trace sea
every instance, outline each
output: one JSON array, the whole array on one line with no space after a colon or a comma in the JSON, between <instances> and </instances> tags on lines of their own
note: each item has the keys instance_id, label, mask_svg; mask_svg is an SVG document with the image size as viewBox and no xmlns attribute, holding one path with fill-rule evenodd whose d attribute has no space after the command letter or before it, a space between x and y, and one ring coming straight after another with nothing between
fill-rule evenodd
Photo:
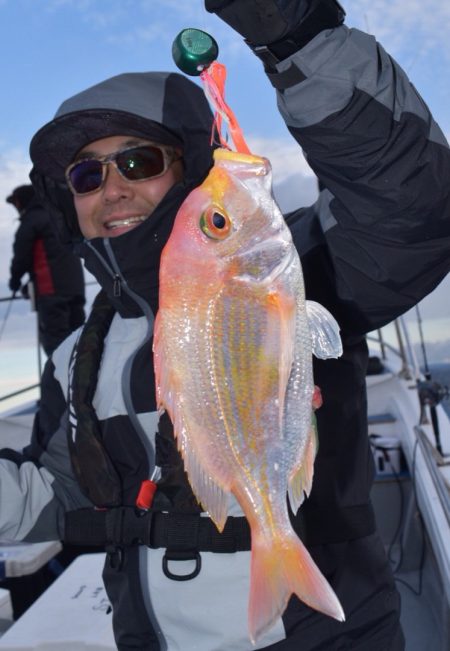
<instances>
[{"instance_id":1,"label":"sea","mask_svg":"<svg viewBox=\"0 0 450 651\"><path fill-rule=\"evenodd\" d=\"M0 332L6 326L0 337L0 414L29 401L36 401L39 397L39 389L32 389L4 400L3 398L23 389L38 384L40 372L45 364L45 354L39 353L36 341L36 318L27 305L27 300L22 303L14 303L7 319L8 313L5 304L0 306ZM450 389L450 318L424 321L424 330L426 337L426 348L422 347L420 334L415 323L408 323L409 340L417 361L417 365L424 371L428 366L432 380L442 384L444 396L446 387ZM392 323L383 328L383 337L386 343L396 346L395 330ZM450 398L446 397L441 400L445 412L450 416ZM97 289L89 286L88 305L92 302Z\"/></svg>"},{"instance_id":2,"label":"sea","mask_svg":"<svg viewBox=\"0 0 450 651\"><path fill-rule=\"evenodd\" d=\"M442 405L448 416L450 417L450 398L449 394L450 390L450 363L446 362L437 362L428 364L428 368L433 381L438 382L447 394L442 400ZM422 371L426 370L422 366Z\"/></svg>"}]
</instances>

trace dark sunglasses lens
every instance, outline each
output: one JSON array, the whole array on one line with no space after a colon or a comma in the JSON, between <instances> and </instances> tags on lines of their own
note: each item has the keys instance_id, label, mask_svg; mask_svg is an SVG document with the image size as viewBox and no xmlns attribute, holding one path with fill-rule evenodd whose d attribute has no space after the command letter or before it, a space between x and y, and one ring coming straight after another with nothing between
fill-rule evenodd
<instances>
[{"instance_id":1,"label":"dark sunglasses lens","mask_svg":"<svg viewBox=\"0 0 450 651\"><path fill-rule=\"evenodd\" d=\"M164 171L164 157L162 152L158 147L147 146L128 150L124 152L120 153L116 156L116 163L119 170L126 179L134 181L143 179L147 179L160 174Z\"/></svg>"},{"instance_id":2,"label":"dark sunglasses lens","mask_svg":"<svg viewBox=\"0 0 450 651\"><path fill-rule=\"evenodd\" d=\"M102 183L102 165L99 161L93 160L86 160L80 162L70 170L69 177L73 188L77 194L84 194L98 189Z\"/></svg>"}]
</instances>

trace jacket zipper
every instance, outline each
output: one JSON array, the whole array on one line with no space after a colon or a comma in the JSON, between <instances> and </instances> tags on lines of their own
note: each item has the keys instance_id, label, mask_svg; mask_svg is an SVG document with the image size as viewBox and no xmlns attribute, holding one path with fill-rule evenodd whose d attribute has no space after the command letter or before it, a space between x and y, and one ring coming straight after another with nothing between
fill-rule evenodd
<instances>
[{"instance_id":1,"label":"jacket zipper","mask_svg":"<svg viewBox=\"0 0 450 651\"><path fill-rule=\"evenodd\" d=\"M122 375L122 391L126 408L131 421L146 450L148 458L150 473L149 481L156 482L160 476L160 470L155 461L155 451L141 423L138 418L133 405L131 395L131 371L134 360L140 349L150 340L153 335L154 316L150 306L146 301L132 290L131 290L121 272L108 238L104 238L103 241L112 269L113 277L113 288L114 296L120 296L123 290L130 298L132 298L141 309L147 319L148 328L140 347L135 350L126 361L124 367Z\"/></svg>"}]
</instances>

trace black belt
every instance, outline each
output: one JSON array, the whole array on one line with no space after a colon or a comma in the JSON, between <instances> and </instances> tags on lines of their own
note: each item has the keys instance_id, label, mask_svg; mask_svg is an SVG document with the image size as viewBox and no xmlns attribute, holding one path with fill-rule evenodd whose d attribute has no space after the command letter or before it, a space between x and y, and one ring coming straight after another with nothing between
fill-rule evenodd
<instances>
[{"instance_id":1,"label":"black belt","mask_svg":"<svg viewBox=\"0 0 450 651\"><path fill-rule=\"evenodd\" d=\"M210 517L201 517L199 513L173 512L166 513L149 511L141 513L133 507L115 507L107 510L98 510L91 508L77 510L66 513L64 542L75 545L112 546L121 547L140 544L153 548L162 548L180 550L212 551L218 553L231 553L250 550L251 546L250 530L246 517L228 517L223 532L219 533ZM372 534L375 530L375 520L372 506L368 504L342 508L321 508L305 503L296 516L292 518L293 527L306 545L331 544L362 537Z\"/></svg>"},{"instance_id":2,"label":"black belt","mask_svg":"<svg viewBox=\"0 0 450 651\"><path fill-rule=\"evenodd\" d=\"M123 547L142 544L152 548L165 548L162 564L163 573L172 580L181 581L189 580L198 575L201 569L201 551L212 551L216 553L231 553L250 550L251 543L249 526L245 517L228 517L223 532L219 533L210 517L201 517L199 513L184 513L176 512L166 513L149 511L141 513L132 507L117 507L106 510L82 509L66 513L64 542L77 545L98 545L106 548L109 553L109 565L118 569L122 566ZM194 569L186 575L172 572L170 562L195 560Z\"/></svg>"},{"instance_id":3,"label":"black belt","mask_svg":"<svg viewBox=\"0 0 450 651\"><path fill-rule=\"evenodd\" d=\"M141 544L153 548L166 548L184 550L213 551L217 553L232 553L250 549L250 530L247 520L243 517L229 517L221 534L209 517L202 517L197 513L189 513L173 512L167 513L147 511L140 515L133 507L117 507L105 510L82 509L66 513L64 542L75 545L126 546Z\"/></svg>"}]
</instances>

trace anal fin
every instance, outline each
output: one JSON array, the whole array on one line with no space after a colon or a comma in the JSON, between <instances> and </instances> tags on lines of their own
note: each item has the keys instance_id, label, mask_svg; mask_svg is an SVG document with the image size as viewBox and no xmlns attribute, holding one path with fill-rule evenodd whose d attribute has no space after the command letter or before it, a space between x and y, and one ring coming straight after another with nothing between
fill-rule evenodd
<instances>
[{"instance_id":1,"label":"anal fin","mask_svg":"<svg viewBox=\"0 0 450 651\"><path fill-rule=\"evenodd\" d=\"M308 436L302 461L300 465L291 476L289 481L288 492L290 505L293 512L295 514L303 502L305 497L309 496L312 485L314 469L314 463L318 448L318 438L315 418L313 414L310 431Z\"/></svg>"}]
</instances>

